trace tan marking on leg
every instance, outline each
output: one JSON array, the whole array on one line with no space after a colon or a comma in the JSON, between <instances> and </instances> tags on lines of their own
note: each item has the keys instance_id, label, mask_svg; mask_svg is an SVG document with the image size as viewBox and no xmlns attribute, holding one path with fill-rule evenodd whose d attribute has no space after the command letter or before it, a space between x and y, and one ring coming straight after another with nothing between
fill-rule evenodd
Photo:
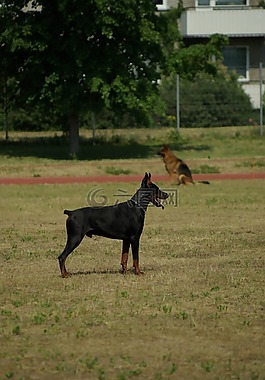
<instances>
[{"instance_id":1,"label":"tan marking on leg","mask_svg":"<svg viewBox=\"0 0 265 380\"><path fill-rule=\"evenodd\" d=\"M63 278L66 278L71 276L72 275L68 272L67 271L65 265L65 260L64 260L61 265L61 274Z\"/></svg>"},{"instance_id":2,"label":"tan marking on leg","mask_svg":"<svg viewBox=\"0 0 265 380\"><path fill-rule=\"evenodd\" d=\"M122 272L124 274L126 274L127 270L128 257L129 251L130 243L126 241L123 241L122 250L121 260Z\"/></svg>"},{"instance_id":3,"label":"tan marking on leg","mask_svg":"<svg viewBox=\"0 0 265 380\"><path fill-rule=\"evenodd\" d=\"M121 261L122 271L123 274L126 274L127 270L128 254L129 253L122 253Z\"/></svg>"},{"instance_id":4,"label":"tan marking on leg","mask_svg":"<svg viewBox=\"0 0 265 380\"><path fill-rule=\"evenodd\" d=\"M139 265L139 261L137 260L133 260L133 266L135 269L135 275L141 275L145 273L141 271L140 270Z\"/></svg>"}]
</instances>

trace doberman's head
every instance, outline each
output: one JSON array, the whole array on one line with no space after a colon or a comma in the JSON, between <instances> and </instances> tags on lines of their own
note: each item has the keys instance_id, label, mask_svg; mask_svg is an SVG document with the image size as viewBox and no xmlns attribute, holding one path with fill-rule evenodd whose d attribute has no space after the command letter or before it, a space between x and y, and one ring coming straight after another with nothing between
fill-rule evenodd
<instances>
[{"instance_id":1,"label":"doberman's head","mask_svg":"<svg viewBox=\"0 0 265 380\"><path fill-rule=\"evenodd\" d=\"M164 207L160 201L166 199L170 196L167 193L159 189L159 187L151 181L151 173L145 173L145 175L142 181L141 186L140 192L142 193L142 197L149 203L149 202L153 203L156 207L162 207L163 210L165 208Z\"/></svg>"},{"instance_id":2,"label":"doberman's head","mask_svg":"<svg viewBox=\"0 0 265 380\"><path fill-rule=\"evenodd\" d=\"M165 157L170 150L170 148L166 145L164 145L162 149L161 147L161 150L158 152L156 153L160 156Z\"/></svg>"}]
</instances>

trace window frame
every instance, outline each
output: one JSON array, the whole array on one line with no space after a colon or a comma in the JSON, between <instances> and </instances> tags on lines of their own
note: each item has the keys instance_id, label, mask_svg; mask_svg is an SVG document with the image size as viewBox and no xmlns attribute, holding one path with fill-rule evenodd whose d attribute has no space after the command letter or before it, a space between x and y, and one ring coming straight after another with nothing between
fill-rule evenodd
<instances>
[{"instance_id":1,"label":"window frame","mask_svg":"<svg viewBox=\"0 0 265 380\"><path fill-rule=\"evenodd\" d=\"M162 2L161 0L162 4L156 4L156 7L158 11L162 11L167 10L169 9L168 2L167 0L162 0Z\"/></svg>"},{"instance_id":2,"label":"window frame","mask_svg":"<svg viewBox=\"0 0 265 380\"><path fill-rule=\"evenodd\" d=\"M237 74L239 75L238 80L240 82L248 82L249 80L249 46L243 45L236 45L232 46L228 46L223 49L223 50L227 49L245 49L246 61L245 71L246 75L244 76L243 76L238 73ZM223 59L223 63L225 67L226 67L228 71L236 70L232 68L230 69L225 63Z\"/></svg>"},{"instance_id":3,"label":"window frame","mask_svg":"<svg viewBox=\"0 0 265 380\"><path fill-rule=\"evenodd\" d=\"M230 4L217 4L217 1L219 0L208 0L208 3L210 4L199 4L199 1L201 0L195 0L195 7L198 8L231 8L229 7L233 8L231 9L240 7L240 8L249 6L249 0L245 0L245 4L235 4L233 0L226 0L230 2ZM243 3L244 0L242 0Z\"/></svg>"}]
</instances>

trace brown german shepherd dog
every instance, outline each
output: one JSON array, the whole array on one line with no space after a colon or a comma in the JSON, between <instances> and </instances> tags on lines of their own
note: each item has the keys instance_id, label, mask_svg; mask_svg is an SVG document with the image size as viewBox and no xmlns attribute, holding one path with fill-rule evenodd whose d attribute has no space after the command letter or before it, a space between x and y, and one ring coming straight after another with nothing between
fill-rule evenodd
<instances>
[{"instance_id":1,"label":"brown german shepherd dog","mask_svg":"<svg viewBox=\"0 0 265 380\"><path fill-rule=\"evenodd\" d=\"M167 145L164 145L163 147L157 154L161 156L162 157L165 164L165 167L168 173L169 173L170 179L173 182L176 178L177 182L177 185L184 184L184 185L191 184L196 184L193 180L191 172L187 164L183 161L174 155L173 153ZM209 184L209 182L207 181L197 181L197 182L205 184Z\"/></svg>"}]
</instances>

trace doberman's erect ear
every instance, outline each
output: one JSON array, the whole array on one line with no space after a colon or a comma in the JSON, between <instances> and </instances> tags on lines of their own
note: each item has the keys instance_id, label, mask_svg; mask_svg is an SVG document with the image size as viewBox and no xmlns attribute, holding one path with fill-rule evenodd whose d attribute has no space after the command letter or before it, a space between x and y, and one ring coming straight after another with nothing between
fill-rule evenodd
<instances>
[{"instance_id":1,"label":"doberman's erect ear","mask_svg":"<svg viewBox=\"0 0 265 380\"><path fill-rule=\"evenodd\" d=\"M141 184L141 187L147 187L148 186L148 182L149 178L148 173L146 172Z\"/></svg>"},{"instance_id":2,"label":"doberman's erect ear","mask_svg":"<svg viewBox=\"0 0 265 380\"><path fill-rule=\"evenodd\" d=\"M151 173L148 174L148 179L147 184L150 185L151 183Z\"/></svg>"}]
</instances>

